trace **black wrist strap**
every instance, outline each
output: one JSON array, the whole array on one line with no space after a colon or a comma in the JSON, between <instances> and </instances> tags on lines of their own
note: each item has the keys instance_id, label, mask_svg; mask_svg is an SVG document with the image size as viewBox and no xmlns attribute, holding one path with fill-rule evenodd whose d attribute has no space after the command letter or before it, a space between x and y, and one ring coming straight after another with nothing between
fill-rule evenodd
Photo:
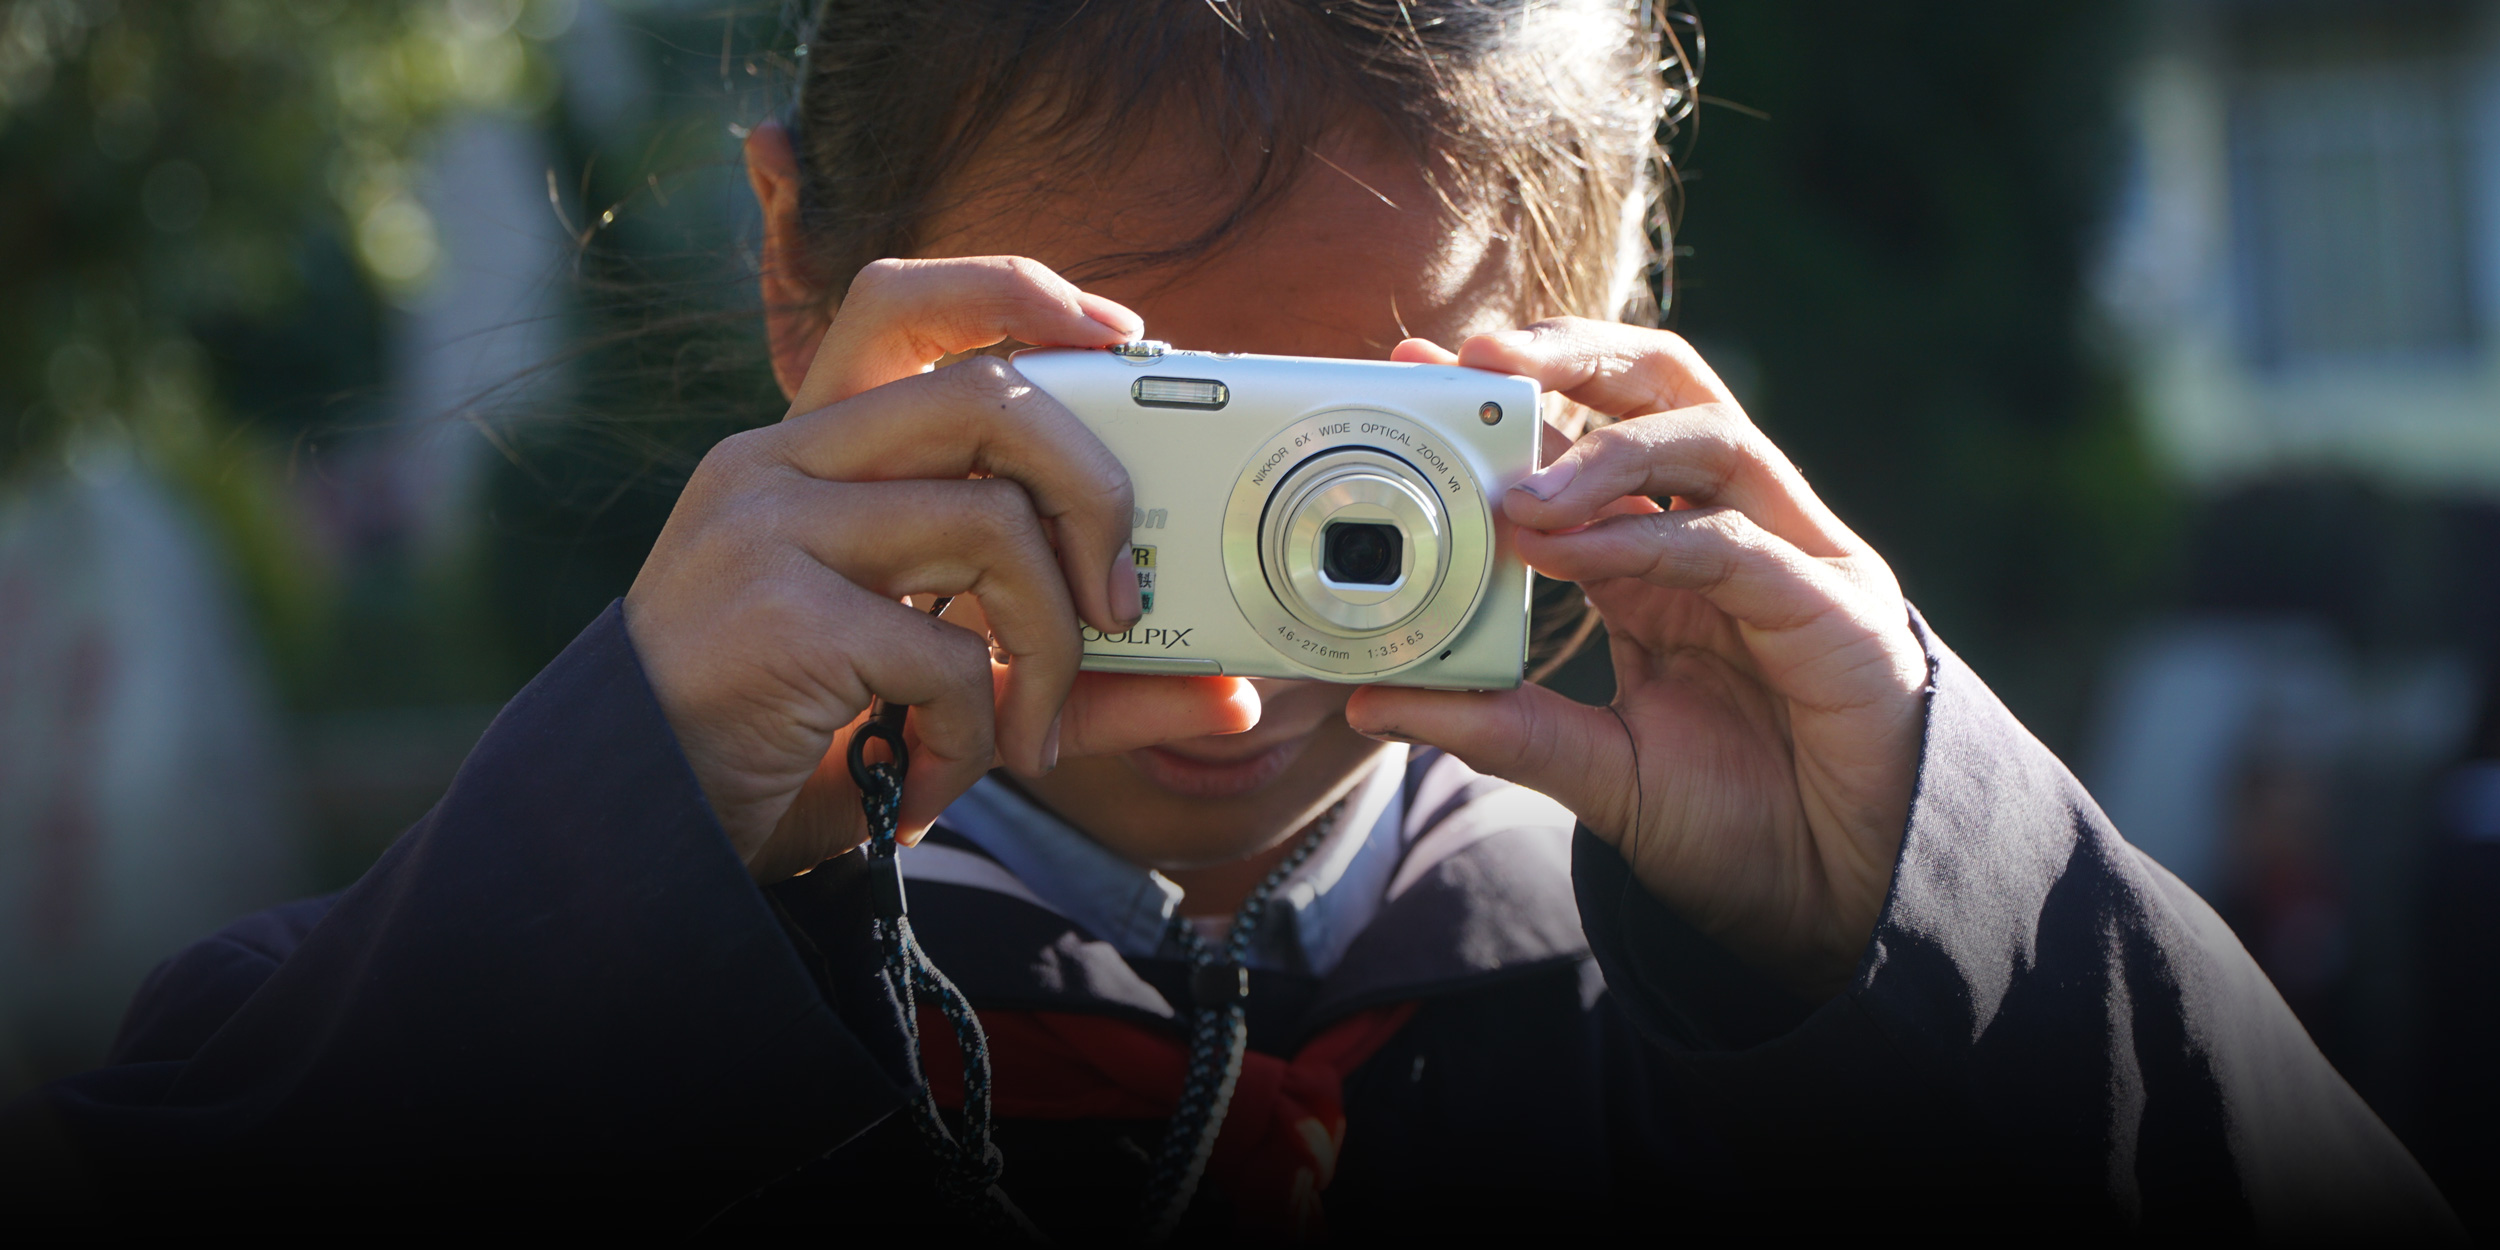
<instances>
[{"instance_id":1,"label":"black wrist strap","mask_svg":"<svg viewBox=\"0 0 2500 1250\"><path fill-rule=\"evenodd\" d=\"M991 1067L987 1039L965 996L931 961L911 928L898 855L898 816L909 759L903 731L909 708L880 701L848 744L847 765L859 790L867 827L873 931L884 953L880 974L896 1010L910 1079L910 1113L922 1139L939 1165L939 1192L958 1215L990 1231L1034 1241L1046 1240L997 1184L1004 1165L992 1137ZM955 1124L936 1106L922 1059L917 999L928 995L948 1021L962 1055L964 1106ZM871 763L866 749L871 742L883 743L890 759ZM940 599L930 614L942 613L949 600Z\"/></svg>"}]
</instances>

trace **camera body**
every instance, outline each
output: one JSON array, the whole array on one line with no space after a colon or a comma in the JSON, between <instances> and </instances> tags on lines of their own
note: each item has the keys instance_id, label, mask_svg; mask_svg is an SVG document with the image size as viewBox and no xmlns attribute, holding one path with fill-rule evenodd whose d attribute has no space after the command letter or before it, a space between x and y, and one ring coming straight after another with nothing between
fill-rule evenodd
<instances>
[{"instance_id":1,"label":"camera body","mask_svg":"<svg viewBox=\"0 0 2500 1250\"><path fill-rule=\"evenodd\" d=\"M1451 366L1191 352L1145 341L1106 349L1030 349L1012 357L1018 372L1081 419L1123 463L1134 485L1133 546L1145 614L1124 634L1082 630L1086 670L1307 679L1459 689L1509 689L1522 680L1529 637L1530 576L1497 512L1502 494L1534 470L1540 435L1537 385L1528 379Z\"/></svg>"}]
</instances>

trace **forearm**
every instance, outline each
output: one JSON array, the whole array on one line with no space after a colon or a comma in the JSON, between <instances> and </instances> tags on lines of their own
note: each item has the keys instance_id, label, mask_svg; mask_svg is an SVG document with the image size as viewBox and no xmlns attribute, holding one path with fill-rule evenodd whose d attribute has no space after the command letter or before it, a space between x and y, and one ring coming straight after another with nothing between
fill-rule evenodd
<instances>
[{"instance_id":1,"label":"forearm","mask_svg":"<svg viewBox=\"0 0 2500 1250\"><path fill-rule=\"evenodd\" d=\"M52 1089L50 1102L77 1146L113 1175L141 1160L207 1159L269 1179L309 1171L564 1171L613 1175L670 1168L759 1181L856 1133L900 1104L898 1092L827 1001L712 820L611 610L510 705L467 762L447 795L189 1053L79 1077Z\"/></svg>"},{"instance_id":2,"label":"forearm","mask_svg":"<svg viewBox=\"0 0 2500 1250\"><path fill-rule=\"evenodd\" d=\"M2444 1205L2408 1154L2325 1061L2241 947L2206 904L2122 841L2077 782L1922 625L1935 676L1915 798L1890 894L1855 975L1843 993L1817 1005L1787 997L1709 943L1641 889L1610 850L1583 836L1576 870L1592 942L1622 1003L1732 1140L1764 1160L1797 1163L1949 1209L2051 1204L2118 1229L2217 1225L2304 1236L2331 1227L2453 1229Z\"/></svg>"}]
</instances>

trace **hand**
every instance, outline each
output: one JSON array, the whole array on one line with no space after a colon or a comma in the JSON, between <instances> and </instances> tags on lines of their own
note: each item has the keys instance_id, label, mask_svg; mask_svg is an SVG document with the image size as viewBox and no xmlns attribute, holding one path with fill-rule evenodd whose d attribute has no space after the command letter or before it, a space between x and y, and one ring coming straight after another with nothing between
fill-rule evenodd
<instances>
[{"instance_id":1,"label":"hand","mask_svg":"<svg viewBox=\"0 0 2500 1250\"><path fill-rule=\"evenodd\" d=\"M1580 582L1607 625L1618 688L1611 708L1590 708L1533 685L1492 695L1368 687L1348 704L1349 723L1362 732L1443 746L1473 767L1553 796L1623 855L1645 887L1741 957L1799 990L1824 996L1846 985L1886 898L1907 815L1924 728L1925 661L1889 567L1827 509L1687 343L1670 333L1569 318L1468 340L1455 355L1420 340L1400 345L1396 359L1459 364L1530 377L1581 406L1621 420L1581 435L1503 503L1526 561L1546 576Z\"/></svg>"},{"instance_id":2,"label":"hand","mask_svg":"<svg viewBox=\"0 0 2500 1250\"><path fill-rule=\"evenodd\" d=\"M1002 763L1032 774L1049 770L1063 752L1098 754L1251 727L1257 698L1239 679L1155 679L1079 673L1079 619L1115 633L1140 615L1130 553L1131 485L1115 457L1074 417L996 358L975 357L932 371L940 359L1014 338L1039 345L1102 346L1133 339L1141 327L1133 312L1075 288L1032 260L976 258L872 263L850 287L783 422L725 439L699 465L625 600L626 626L660 703L730 843L761 881L798 873L859 843L866 830L843 752L874 696L914 706L900 828L912 840L987 769ZM986 632L930 618L904 601L911 595L957 595Z\"/></svg>"}]
</instances>

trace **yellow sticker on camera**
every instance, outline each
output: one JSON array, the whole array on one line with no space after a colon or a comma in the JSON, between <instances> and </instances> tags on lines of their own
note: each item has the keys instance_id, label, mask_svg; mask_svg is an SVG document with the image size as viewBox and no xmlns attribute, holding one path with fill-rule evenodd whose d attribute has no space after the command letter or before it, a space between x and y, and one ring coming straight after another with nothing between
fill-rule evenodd
<instances>
[{"instance_id":1,"label":"yellow sticker on camera","mask_svg":"<svg viewBox=\"0 0 2500 1250\"><path fill-rule=\"evenodd\" d=\"M1156 586L1155 546L1132 545L1132 558L1136 571L1141 604L1141 613L1153 612Z\"/></svg>"}]
</instances>

